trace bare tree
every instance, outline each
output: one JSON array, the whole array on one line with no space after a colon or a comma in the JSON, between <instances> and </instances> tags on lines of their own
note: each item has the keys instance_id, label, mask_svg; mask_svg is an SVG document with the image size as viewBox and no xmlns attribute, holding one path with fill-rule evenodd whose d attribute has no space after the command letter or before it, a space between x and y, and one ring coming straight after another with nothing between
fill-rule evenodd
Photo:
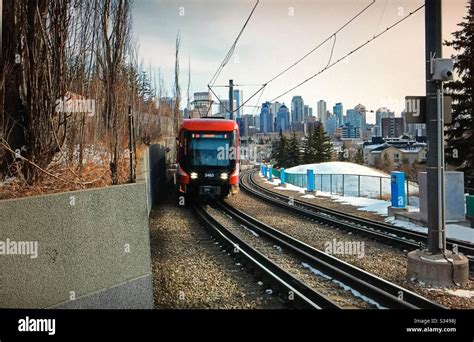
<instances>
[{"instance_id":1,"label":"bare tree","mask_svg":"<svg viewBox=\"0 0 474 342\"><path fill-rule=\"evenodd\" d=\"M68 35L70 17L71 0L50 1L46 0L25 1L5 6L6 18L13 23L13 28L6 34L9 39L6 50L14 53L14 61L8 60L6 64L8 76L8 87L10 92L2 116L2 122L10 121L13 125L11 129L12 136L2 137L2 146L20 151L23 159L31 162L21 162L20 169L14 170L19 174L31 185L40 176L38 167L45 168L58 150L58 144L64 143L67 133L67 115L56 112L56 101L65 94L67 82L65 46ZM4 162L10 164L17 158L10 154Z\"/></svg>"},{"instance_id":2,"label":"bare tree","mask_svg":"<svg viewBox=\"0 0 474 342\"><path fill-rule=\"evenodd\" d=\"M191 65L190 58L189 56L188 63L188 75L187 92L187 107L186 107L188 111L191 109L190 101L191 103L190 94L191 76Z\"/></svg>"},{"instance_id":3,"label":"bare tree","mask_svg":"<svg viewBox=\"0 0 474 342\"><path fill-rule=\"evenodd\" d=\"M157 129L153 129L152 124L158 126L159 114L179 117L179 83L175 88L176 108L157 109L149 96L145 98L139 94L139 74L142 68L138 66L139 55L138 48L131 45L131 0L32 0L27 1L9 1L3 6L2 20L3 26L2 53L0 57L0 94L4 93L5 97L0 96L0 176L13 175L25 179L29 185L39 181L41 174L52 175L44 171L58 160L65 161L70 174L80 179L85 146L107 147L111 174L111 183L118 184L123 178L124 165L121 156L127 145L126 124L128 104L138 110L137 131L148 136L150 142L158 136ZM58 110L57 101L67 97L95 100L95 116ZM159 91L160 96L165 91L163 79L160 72L152 93ZM178 36L176 58L179 51L179 40ZM177 60L177 73L179 76L179 61Z\"/></svg>"},{"instance_id":4,"label":"bare tree","mask_svg":"<svg viewBox=\"0 0 474 342\"><path fill-rule=\"evenodd\" d=\"M181 98L179 80L179 62L180 40L180 34L178 33L176 38L175 47L175 67L174 78L175 76L174 83L174 107L173 111L175 123L175 129L176 137L179 130L180 120L180 104Z\"/></svg>"},{"instance_id":5,"label":"bare tree","mask_svg":"<svg viewBox=\"0 0 474 342\"><path fill-rule=\"evenodd\" d=\"M118 108L118 86L119 76L122 70L125 55L126 45L129 38L130 26L130 1L126 0L104 0L102 3L101 33L102 53L98 55L98 61L101 66L105 92L104 111L105 126L108 138L110 139L110 169L113 184L118 184L119 180L118 171L118 165L120 157L120 126L123 125L126 112L126 108Z\"/></svg>"}]
</instances>

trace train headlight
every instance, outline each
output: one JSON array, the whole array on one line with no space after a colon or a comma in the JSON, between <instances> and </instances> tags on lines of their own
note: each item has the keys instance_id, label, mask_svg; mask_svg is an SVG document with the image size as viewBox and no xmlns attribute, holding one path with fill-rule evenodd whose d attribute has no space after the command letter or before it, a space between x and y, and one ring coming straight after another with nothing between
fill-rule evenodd
<instances>
[{"instance_id":1,"label":"train headlight","mask_svg":"<svg viewBox=\"0 0 474 342\"><path fill-rule=\"evenodd\" d=\"M190 174L190 178L193 179L197 179L198 178L198 174L195 172L191 172Z\"/></svg>"},{"instance_id":2,"label":"train headlight","mask_svg":"<svg viewBox=\"0 0 474 342\"><path fill-rule=\"evenodd\" d=\"M221 173L220 178L223 180L227 180L228 178L228 173Z\"/></svg>"}]
</instances>

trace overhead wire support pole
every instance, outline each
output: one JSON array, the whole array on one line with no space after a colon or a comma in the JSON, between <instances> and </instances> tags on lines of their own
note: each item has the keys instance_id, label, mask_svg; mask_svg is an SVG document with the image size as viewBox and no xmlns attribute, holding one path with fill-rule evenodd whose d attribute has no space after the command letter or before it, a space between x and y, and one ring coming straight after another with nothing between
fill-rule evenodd
<instances>
[{"instance_id":1,"label":"overhead wire support pole","mask_svg":"<svg viewBox=\"0 0 474 342\"><path fill-rule=\"evenodd\" d=\"M234 120L234 116L233 114L234 108L233 104L234 98L234 93L233 95L234 89L233 80L229 80L229 110L230 120Z\"/></svg>"},{"instance_id":2,"label":"overhead wire support pole","mask_svg":"<svg viewBox=\"0 0 474 342\"><path fill-rule=\"evenodd\" d=\"M232 111L234 113L244 106L259 93L263 91L267 85L268 84L264 84L254 93L244 102L238 107ZM208 85L208 88L211 93L216 97L219 102L224 108L226 112L229 112L229 110L227 106L222 101L212 88L212 86Z\"/></svg>"},{"instance_id":3,"label":"overhead wire support pole","mask_svg":"<svg viewBox=\"0 0 474 342\"><path fill-rule=\"evenodd\" d=\"M433 58L442 58L442 35L441 0L425 0L425 28L426 96L427 133L428 141L427 172L428 224L428 252L436 254L445 252L444 211L444 167L443 126L440 99L442 86L432 79L432 62Z\"/></svg>"},{"instance_id":4,"label":"overhead wire support pole","mask_svg":"<svg viewBox=\"0 0 474 342\"><path fill-rule=\"evenodd\" d=\"M407 256L407 280L421 282L429 286L444 287L463 285L469 283L469 259L454 248L452 252L446 249L445 219L444 156L444 121L443 82L452 79L452 59L442 59L442 0L425 0L425 69L426 75L425 120L427 128L428 147L426 185L427 216L428 230L428 245L426 249L420 245L419 249L409 252Z\"/></svg>"}]
</instances>

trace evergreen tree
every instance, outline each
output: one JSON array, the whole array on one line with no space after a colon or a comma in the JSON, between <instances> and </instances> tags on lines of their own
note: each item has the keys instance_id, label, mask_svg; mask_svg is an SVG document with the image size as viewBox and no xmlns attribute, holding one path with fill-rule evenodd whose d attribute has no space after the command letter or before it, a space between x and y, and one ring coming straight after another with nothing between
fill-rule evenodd
<instances>
[{"instance_id":1,"label":"evergreen tree","mask_svg":"<svg viewBox=\"0 0 474 342\"><path fill-rule=\"evenodd\" d=\"M303 144L303 154L302 159L303 163L308 164L314 163L314 161L316 158L315 142L314 142L316 135L315 129L309 131L307 137L306 135L305 140Z\"/></svg>"},{"instance_id":2,"label":"evergreen tree","mask_svg":"<svg viewBox=\"0 0 474 342\"><path fill-rule=\"evenodd\" d=\"M330 161L332 157L333 148L329 137L326 135L322 124L320 124L309 132L304 143L303 154L303 161L305 164L309 164L325 162Z\"/></svg>"},{"instance_id":3,"label":"evergreen tree","mask_svg":"<svg viewBox=\"0 0 474 342\"><path fill-rule=\"evenodd\" d=\"M330 137L326 135L322 124L319 124L315 130L314 135L313 145L315 150L315 156L314 163L321 163L330 161L332 158L333 148Z\"/></svg>"},{"instance_id":4,"label":"evergreen tree","mask_svg":"<svg viewBox=\"0 0 474 342\"><path fill-rule=\"evenodd\" d=\"M148 75L146 71L142 71L139 78L139 96L143 98L143 101L148 102L153 99L154 91L150 85L150 81Z\"/></svg>"},{"instance_id":5,"label":"evergreen tree","mask_svg":"<svg viewBox=\"0 0 474 342\"><path fill-rule=\"evenodd\" d=\"M474 7L471 0L468 5L468 13L464 21L458 25L462 28L453 33L454 39L450 42L445 42L445 45L452 47L456 51L454 67L459 77L452 81L446 83L446 88L448 93L453 99L453 120L447 132L446 161L449 165L456 167L456 169L465 173L467 187L474 187L474 128L473 111L474 81L473 77L474 59Z\"/></svg>"},{"instance_id":6,"label":"evergreen tree","mask_svg":"<svg viewBox=\"0 0 474 342\"><path fill-rule=\"evenodd\" d=\"M288 153L288 142L286 138L282 133L280 130L280 135L279 140L278 140L273 143L272 150L272 157L276 162L275 166L280 167L284 167L287 159Z\"/></svg>"},{"instance_id":7,"label":"evergreen tree","mask_svg":"<svg viewBox=\"0 0 474 342\"><path fill-rule=\"evenodd\" d=\"M291 138L288 143L288 153L287 158L284 164L285 167L289 168L300 164L301 159L300 156L300 145L295 131L293 131L292 134Z\"/></svg>"},{"instance_id":8,"label":"evergreen tree","mask_svg":"<svg viewBox=\"0 0 474 342\"><path fill-rule=\"evenodd\" d=\"M345 143L344 141L340 151L337 156L338 161L347 161L348 150L346 145L346 141Z\"/></svg>"}]
</instances>

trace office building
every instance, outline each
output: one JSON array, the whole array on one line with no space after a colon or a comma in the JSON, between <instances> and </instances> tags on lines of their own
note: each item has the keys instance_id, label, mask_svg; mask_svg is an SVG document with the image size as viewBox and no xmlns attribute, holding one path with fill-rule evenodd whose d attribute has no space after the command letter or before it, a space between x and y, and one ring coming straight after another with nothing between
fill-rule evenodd
<instances>
[{"instance_id":1,"label":"office building","mask_svg":"<svg viewBox=\"0 0 474 342\"><path fill-rule=\"evenodd\" d=\"M327 110L327 104L324 100L320 100L317 104L317 113L318 119L323 125L324 128L325 126L326 128L328 115Z\"/></svg>"},{"instance_id":2,"label":"office building","mask_svg":"<svg viewBox=\"0 0 474 342\"><path fill-rule=\"evenodd\" d=\"M341 126L344 124L343 111L343 107L342 103L336 103L333 107L333 112L336 117L337 121L337 126Z\"/></svg>"},{"instance_id":3,"label":"office building","mask_svg":"<svg viewBox=\"0 0 474 342\"><path fill-rule=\"evenodd\" d=\"M284 103L279 107L279 109L276 116L275 127L275 132L281 132L279 131L285 132L290 130L290 115L289 110Z\"/></svg>"},{"instance_id":4,"label":"office building","mask_svg":"<svg viewBox=\"0 0 474 342\"><path fill-rule=\"evenodd\" d=\"M242 90L234 89L233 91L233 95L235 102L236 107L234 107L234 110L238 109L237 112L234 113L234 117L239 117L243 115L243 109L242 105L243 101L243 92Z\"/></svg>"},{"instance_id":5,"label":"office building","mask_svg":"<svg viewBox=\"0 0 474 342\"><path fill-rule=\"evenodd\" d=\"M295 96L292 98L291 111L291 122L292 126L294 126L299 123L303 123L304 111L304 102L301 96Z\"/></svg>"},{"instance_id":6,"label":"office building","mask_svg":"<svg viewBox=\"0 0 474 342\"><path fill-rule=\"evenodd\" d=\"M386 138L387 137L394 138L402 136L404 132L404 119L402 118L389 117L387 118L383 118L381 119L382 125L381 124L382 133L382 137Z\"/></svg>"},{"instance_id":7,"label":"office building","mask_svg":"<svg viewBox=\"0 0 474 342\"><path fill-rule=\"evenodd\" d=\"M272 112L271 111L271 106L270 102L266 102L262 104L259 121L260 119L260 133L269 133L274 131L274 117Z\"/></svg>"}]
</instances>

